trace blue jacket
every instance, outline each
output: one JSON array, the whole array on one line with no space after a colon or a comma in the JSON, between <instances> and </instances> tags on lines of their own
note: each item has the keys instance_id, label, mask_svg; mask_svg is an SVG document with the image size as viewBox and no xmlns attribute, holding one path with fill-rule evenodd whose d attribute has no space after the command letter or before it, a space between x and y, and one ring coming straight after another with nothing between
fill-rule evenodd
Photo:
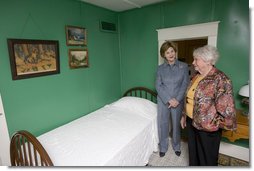
<instances>
[{"instance_id":1,"label":"blue jacket","mask_svg":"<svg viewBox=\"0 0 254 171\"><path fill-rule=\"evenodd\" d=\"M174 64L173 65L169 65L166 61L158 67L157 71L156 80L156 89L158 94L158 98L160 98L162 102L166 105L169 100L173 98L177 99L180 102L178 103L183 102L185 95L189 82L189 72L188 66L186 63L176 60Z\"/></svg>"}]
</instances>

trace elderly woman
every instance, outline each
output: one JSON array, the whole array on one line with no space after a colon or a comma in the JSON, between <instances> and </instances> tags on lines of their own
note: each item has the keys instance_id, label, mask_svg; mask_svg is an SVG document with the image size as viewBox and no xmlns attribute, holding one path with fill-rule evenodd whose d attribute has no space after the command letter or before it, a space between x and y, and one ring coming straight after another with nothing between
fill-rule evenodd
<instances>
[{"instance_id":1,"label":"elderly woman","mask_svg":"<svg viewBox=\"0 0 254 171\"><path fill-rule=\"evenodd\" d=\"M169 138L169 128L172 135L172 146L174 151L177 156L181 156L181 152L180 145L181 145L180 138L181 129L180 122L184 103L185 95L186 90L189 83L188 66L186 63L177 60L176 51L177 53L177 48L173 42L166 41L162 45L160 49L160 53L161 57L165 58L165 62L159 66L158 65L156 80L156 88L158 95L157 102L158 100L158 130L159 138L160 144L159 142L160 154L159 152L160 158L164 156L168 149Z\"/></svg>"},{"instance_id":2,"label":"elderly woman","mask_svg":"<svg viewBox=\"0 0 254 171\"><path fill-rule=\"evenodd\" d=\"M187 124L189 156L189 166L217 166L222 129L231 130L236 130L236 114L234 102L232 84L230 79L221 71L214 66L219 56L217 49L212 46L207 45L194 50L193 55L194 59L193 63L195 70L199 72L193 78L187 90L185 109L185 112L181 119L181 125L183 129Z\"/></svg>"}]
</instances>

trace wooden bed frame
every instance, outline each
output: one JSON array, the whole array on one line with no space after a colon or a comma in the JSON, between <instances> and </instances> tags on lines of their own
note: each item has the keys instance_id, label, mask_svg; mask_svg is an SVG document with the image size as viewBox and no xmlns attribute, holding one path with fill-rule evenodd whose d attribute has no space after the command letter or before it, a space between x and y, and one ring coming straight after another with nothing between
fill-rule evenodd
<instances>
[{"instance_id":1,"label":"wooden bed frame","mask_svg":"<svg viewBox=\"0 0 254 171\"><path fill-rule=\"evenodd\" d=\"M143 87L135 87L133 88L132 88L126 91L123 96L131 96L144 98L156 103L157 103L157 93L147 88Z\"/></svg>"},{"instance_id":2,"label":"wooden bed frame","mask_svg":"<svg viewBox=\"0 0 254 171\"><path fill-rule=\"evenodd\" d=\"M37 138L27 131L23 130L15 132L11 139L10 150L11 165L14 166L53 166L53 164L48 154L41 144L37 139ZM131 96L144 98L156 103L157 101L157 94L153 91L147 88L143 87L135 87L126 91L123 96Z\"/></svg>"},{"instance_id":3,"label":"wooden bed frame","mask_svg":"<svg viewBox=\"0 0 254 171\"><path fill-rule=\"evenodd\" d=\"M14 166L53 166L53 164L49 156L46 151L38 140L32 134L27 131L23 130L17 132L12 136L11 141L10 149L11 165Z\"/></svg>"}]
</instances>

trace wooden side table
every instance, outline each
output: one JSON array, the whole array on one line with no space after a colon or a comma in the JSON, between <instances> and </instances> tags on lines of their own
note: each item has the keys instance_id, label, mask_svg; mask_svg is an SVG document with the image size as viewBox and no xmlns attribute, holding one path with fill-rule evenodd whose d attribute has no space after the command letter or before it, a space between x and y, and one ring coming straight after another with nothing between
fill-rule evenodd
<instances>
[{"instance_id":1,"label":"wooden side table","mask_svg":"<svg viewBox=\"0 0 254 171\"><path fill-rule=\"evenodd\" d=\"M236 112L237 122L237 129L234 133L234 131L229 131L223 130L222 133L222 137L224 137L228 139L229 141L233 142L238 139L242 138L245 139L249 139L249 120L248 116L243 115L241 110L237 110Z\"/></svg>"}]
</instances>

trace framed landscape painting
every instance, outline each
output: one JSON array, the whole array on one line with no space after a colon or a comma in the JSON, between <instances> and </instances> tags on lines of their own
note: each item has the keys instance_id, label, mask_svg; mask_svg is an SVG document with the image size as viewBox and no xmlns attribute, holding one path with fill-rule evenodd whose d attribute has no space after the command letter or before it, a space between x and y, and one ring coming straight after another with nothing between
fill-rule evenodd
<instances>
[{"instance_id":1,"label":"framed landscape painting","mask_svg":"<svg viewBox=\"0 0 254 171\"><path fill-rule=\"evenodd\" d=\"M86 45L86 29L81 27L73 26L67 26L65 27L66 31L66 44L69 46L76 46L80 45L82 46Z\"/></svg>"},{"instance_id":2,"label":"framed landscape painting","mask_svg":"<svg viewBox=\"0 0 254 171\"><path fill-rule=\"evenodd\" d=\"M52 40L42 40L20 39L7 39L9 54L11 71L13 80L23 79L28 78L56 74L60 73L59 60L59 45L58 41Z\"/></svg>"},{"instance_id":3,"label":"framed landscape painting","mask_svg":"<svg viewBox=\"0 0 254 171\"><path fill-rule=\"evenodd\" d=\"M69 49L69 65L71 69L80 68L86 67L90 66L88 64L88 53L87 49Z\"/></svg>"}]
</instances>

